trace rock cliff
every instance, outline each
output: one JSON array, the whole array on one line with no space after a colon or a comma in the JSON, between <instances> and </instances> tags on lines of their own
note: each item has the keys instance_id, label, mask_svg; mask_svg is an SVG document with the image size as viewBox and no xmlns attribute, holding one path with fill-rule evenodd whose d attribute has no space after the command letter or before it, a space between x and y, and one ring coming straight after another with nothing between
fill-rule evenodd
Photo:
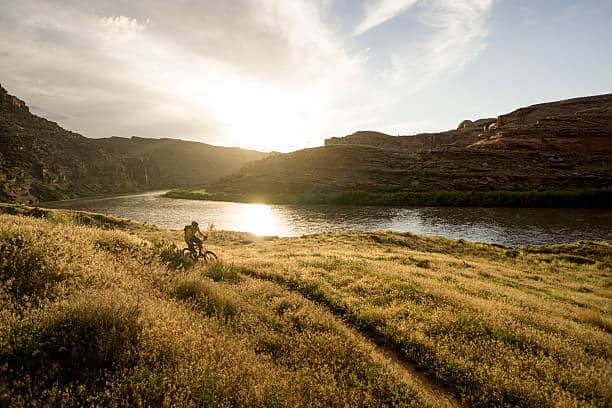
<instances>
[{"instance_id":1,"label":"rock cliff","mask_svg":"<svg viewBox=\"0 0 612 408\"><path fill-rule=\"evenodd\" d=\"M56 123L39 117L30 112L25 102L10 94L0 86L0 201L34 202L84 196L119 193L174 187L201 185L238 170L244 163L265 157L265 153L234 148L220 147L199 143L168 139L120 138L90 139L62 128Z\"/></svg>"},{"instance_id":2,"label":"rock cliff","mask_svg":"<svg viewBox=\"0 0 612 408\"><path fill-rule=\"evenodd\" d=\"M435 191L487 191L494 190L527 191L599 189L612 187L612 95L602 95L529 106L495 118L462 121L457 129L436 133L428 133L411 136L392 136L378 132L360 131L345 137L326 139L324 147L308 149L268 158L248 164L238 173L227 177L214 184L209 190L234 193L293 193L307 191L324 193L361 190L373 192L396 191L428 192Z\"/></svg>"},{"instance_id":3,"label":"rock cliff","mask_svg":"<svg viewBox=\"0 0 612 408\"><path fill-rule=\"evenodd\" d=\"M612 94L578 98L529 106L498 117L474 120L464 119L455 130L433 133L426 133L409 136L392 136L377 132L360 131L346 137L333 137L325 140L325 145L364 145L395 149L418 151L430 151L480 148L502 150L563 151L605 152L612 153L611 137L612 133Z\"/></svg>"}]
</instances>

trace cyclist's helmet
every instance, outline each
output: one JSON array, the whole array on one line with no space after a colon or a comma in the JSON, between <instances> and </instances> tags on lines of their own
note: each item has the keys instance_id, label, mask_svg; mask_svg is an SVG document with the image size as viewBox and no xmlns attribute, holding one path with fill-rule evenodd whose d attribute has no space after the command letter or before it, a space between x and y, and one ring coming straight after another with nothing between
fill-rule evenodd
<instances>
[{"instance_id":1,"label":"cyclist's helmet","mask_svg":"<svg viewBox=\"0 0 612 408\"><path fill-rule=\"evenodd\" d=\"M194 227L197 227L198 225L199 224L195 221L194 221L190 224Z\"/></svg>"}]
</instances>

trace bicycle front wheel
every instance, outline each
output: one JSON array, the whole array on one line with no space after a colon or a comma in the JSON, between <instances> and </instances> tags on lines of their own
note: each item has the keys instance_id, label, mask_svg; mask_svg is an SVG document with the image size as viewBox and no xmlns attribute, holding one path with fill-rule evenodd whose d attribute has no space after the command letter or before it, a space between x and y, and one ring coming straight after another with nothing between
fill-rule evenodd
<instances>
[{"instance_id":1,"label":"bicycle front wheel","mask_svg":"<svg viewBox=\"0 0 612 408\"><path fill-rule=\"evenodd\" d=\"M218 260L218 258L216 254L214 252L210 251L206 251L203 256L206 263L207 262L213 262L217 260Z\"/></svg>"}]
</instances>

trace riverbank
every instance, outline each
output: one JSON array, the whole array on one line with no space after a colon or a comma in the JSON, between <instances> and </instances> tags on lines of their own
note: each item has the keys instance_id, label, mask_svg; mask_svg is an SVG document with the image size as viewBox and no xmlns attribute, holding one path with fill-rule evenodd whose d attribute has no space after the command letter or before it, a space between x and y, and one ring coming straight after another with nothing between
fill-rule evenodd
<instances>
[{"instance_id":1,"label":"riverbank","mask_svg":"<svg viewBox=\"0 0 612 408\"><path fill-rule=\"evenodd\" d=\"M181 242L180 232L96 214L13 206L16 215L0 214L0 248L3 273L0 277L0 405L120 405L126 401L139 405L298 406L503 406L550 406L557 405L608 406L612 401L612 363L608 351L612 338L612 317L608 308L612 275L612 242L578 243L565 245L509 247L389 232L331 232L295 238L262 238L248 234L210 230L209 246L222 260L212 265L197 264L185 272L167 269L178 261L172 244Z\"/></svg>"},{"instance_id":2,"label":"riverbank","mask_svg":"<svg viewBox=\"0 0 612 408\"><path fill-rule=\"evenodd\" d=\"M162 197L197 200L225 201L252 203L279 204L321 204L371 206L401 206L498 207L527 208L612 208L612 189L593 190L565 191L492 191L457 192L453 191L429 192L376 192L354 191L331 193L308 192L296 194L290 193L264 194L247 194L208 192L204 190L174 189L165 193Z\"/></svg>"}]
</instances>

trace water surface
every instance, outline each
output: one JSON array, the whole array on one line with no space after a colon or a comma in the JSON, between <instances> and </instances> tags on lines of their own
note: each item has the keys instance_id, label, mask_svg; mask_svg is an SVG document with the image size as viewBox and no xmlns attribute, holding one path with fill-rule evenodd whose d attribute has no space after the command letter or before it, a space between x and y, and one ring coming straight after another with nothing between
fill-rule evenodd
<instances>
[{"instance_id":1,"label":"water surface","mask_svg":"<svg viewBox=\"0 0 612 408\"><path fill-rule=\"evenodd\" d=\"M174 199L160 197L163 191L113 197L72 200L42 204L47 207L81 210L113 215L154 224L171 229L179 229L196 219L202 227L212 224L218 229L250 232L260 235L297 236L332 230L388 230L440 236L456 239L461 238L473 241L514 245L525 244L543 244L569 242L581 240L612 240L612 211L603 209L531 209L440 207L363 207L320 205L272 205Z\"/></svg>"}]
</instances>

